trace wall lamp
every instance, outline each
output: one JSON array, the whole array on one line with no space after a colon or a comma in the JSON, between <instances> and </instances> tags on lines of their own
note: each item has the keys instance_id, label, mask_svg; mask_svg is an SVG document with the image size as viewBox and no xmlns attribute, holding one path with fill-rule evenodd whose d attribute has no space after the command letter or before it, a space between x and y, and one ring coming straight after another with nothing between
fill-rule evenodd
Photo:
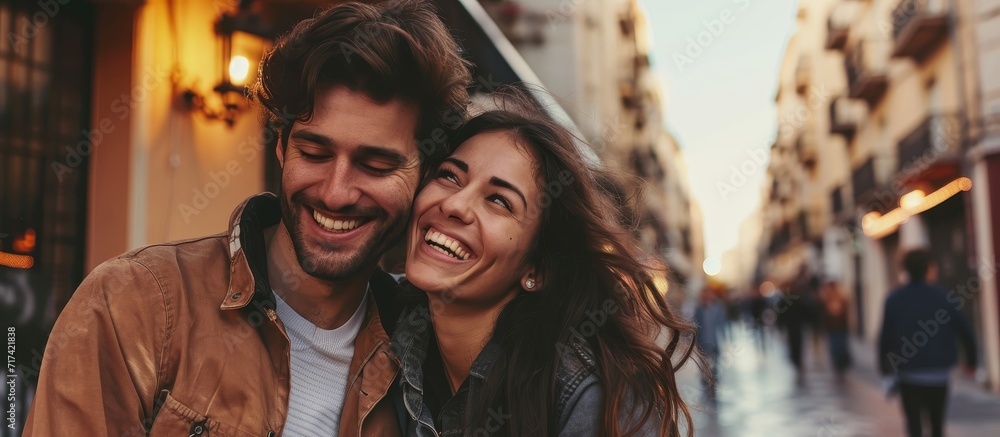
<instances>
[{"instance_id":1,"label":"wall lamp","mask_svg":"<svg viewBox=\"0 0 1000 437\"><path fill-rule=\"evenodd\" d=\"M247 108L246 86L252 64L249 55L253 48L263 47L265 41L273 39L275 33L271 27L262 22L260 16L250 9L253 0L241 0L237 12L230 14L223 13L215 24L215 31L218 36L221 55L218 68L221 72L220 82L212 89L221 98L221 107L215 106L196 90L188 89L183 92L182 97L188 109L200 112L209 119L224 121L231 128L238 114Z\"/></svg>"}]
</instances>

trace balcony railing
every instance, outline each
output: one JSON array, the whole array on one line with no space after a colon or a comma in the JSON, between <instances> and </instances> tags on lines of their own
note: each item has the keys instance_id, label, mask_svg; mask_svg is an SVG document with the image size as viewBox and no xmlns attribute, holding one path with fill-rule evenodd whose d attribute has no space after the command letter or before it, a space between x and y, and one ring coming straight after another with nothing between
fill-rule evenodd
<instances>
[{"instance_id":1,"label":"balcony railing","mask_svg":"<svg viewBox=\"0 0 1000 437\"><path fill-rule=\"evenodd\" d=\"M869 158L860 166L854 169L852 173L852 187L854 204L862 204L864 199L874 192L876 185L876 181L874 167L874 158Z\"/></svg>"},{"instance_id":2,"label":"balcony railing","mask_svg":"<svg viewBox=\"0 0 1000 437\"><path fill-rule=\"evenodd\" d=\"M928 56L935 47L948 36L949 24L949 18L946 0L901 0L892 13L894 45L893 57L910 57L919 61Z\"/></svg>"},{"instance_id":3,"label":"balcony railing","mask_svg":"<svg viewBox=\"0 0 1000 437\"><path fill-rule=\"evenodd\" d=\"M843 97L839 97L830 102L830 130L831 134L839 134L849 139L854 135L867 115L867 109L863 102Z\"/></svg>"},{"instance_id":4,"label":"balcony railing","mask_svg":"<svg viewBox=\"0 0 1000 437\"><path fill-rule=\"evenodd\" d=\"M965 134L965 125L964 118L957 114L939 114L929 116L899 142L897 152L898 171L902 172L911 170L915 168L926 168L942 161L955 159L960 151Z\"/></svg>"},{"instance_id":5,"label":"balcony railing","mask_svg":"<svg viewBox=\"0 0 1000 437\"><path fill-rule=\"evenodd\" d=\"M887 73L888 55L885 42L878 40L863 40L854 44L845 58L845 67L848 79L849 97L862 99L866 101L869 106L874 106L884 95L888 85Z\"/></svg>"}]
</instances>

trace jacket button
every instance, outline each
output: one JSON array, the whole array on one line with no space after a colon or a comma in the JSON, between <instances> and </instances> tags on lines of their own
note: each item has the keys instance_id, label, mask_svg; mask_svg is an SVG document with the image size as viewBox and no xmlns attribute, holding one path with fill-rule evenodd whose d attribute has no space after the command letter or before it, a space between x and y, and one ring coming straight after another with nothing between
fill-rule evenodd
<instances>
[{"instance_id":1,"label":"jacket button","mask_svg":"<svg viewBox=\"0 0 1000 437\"><path fill-rule=\"evenodd\" d=\"M273 430L269 430L267 434L267 437L275 437L276 435L276 434Z\"/></svg>"},{"instance_id":2,"label":"jacket button","mask_svg":"<svg viewBox=\"0 0 1000 437\"><path fill-rule=\"evenodd\" d=\"M230 298L233 300L237 300L241 297L241 293L236 293Z\"/></svg>"},{"instance_id":3,"label":"jacket button","mask_svg":"<svg viewBox=\"0 0 1000 437\"><path fill-rule=\"evenodd\" d=\"M190 430L189 437L201 436L205 432L204 421L200 422L194 423Z\"/></svg>"}]
</instances>

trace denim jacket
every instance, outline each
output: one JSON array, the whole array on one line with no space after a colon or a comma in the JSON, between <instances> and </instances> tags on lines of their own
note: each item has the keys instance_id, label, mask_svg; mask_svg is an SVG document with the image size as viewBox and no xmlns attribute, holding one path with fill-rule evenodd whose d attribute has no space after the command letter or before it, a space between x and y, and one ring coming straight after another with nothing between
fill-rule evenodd
<instances>
[{"instance_id":1,"label":"denim jacket","mask_svg":"<svg viewBox=\"0 0 1000 437\"><path fill-rule=\"evenodd\" d=\"M424 399L424 364L433 330L427 305L422 304L403 314L397 324L392 340L395 355L401 360L401 371L393 390L403 435L417 437L479 435L493 435L510 416L503 411L491 412L483 430L465 430L465 413L470 399L482 389L486 374L501 352L498 344L489 342L472 364L469 376L453 397L444 403L439 414L440 429L436 428L435 421ZM596 436L600 429L601 407L601 389L597 375L597 363L594 355L584 339L575 336L569 346L557 348L563 356L557 374L557 399L556 412L558 416L558 436Z\"/></svg>"}]
</instances>

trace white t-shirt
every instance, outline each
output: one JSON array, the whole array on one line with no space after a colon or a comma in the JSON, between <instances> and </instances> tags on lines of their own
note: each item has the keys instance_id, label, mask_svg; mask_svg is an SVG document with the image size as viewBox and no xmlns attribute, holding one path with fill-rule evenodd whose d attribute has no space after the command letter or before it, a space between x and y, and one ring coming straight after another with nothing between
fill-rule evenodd
<instances>
[{"instance_id":1,"label":"white t-shirt","mask_svg":"<svg viewBox=\"0 0 1000 437\"><path fill-rule=\"evenodd\" d=\"M339 423L346 393L350 363L353 357L355 340L367 312L367 292L361 304L350 319L344 325L332 330L320 329L296 312L275 293L277 314L286 328L291 344L291 384L287 419L282 433L286 436L337 436L339 429Z\"/></svg>"}]
</instances>

